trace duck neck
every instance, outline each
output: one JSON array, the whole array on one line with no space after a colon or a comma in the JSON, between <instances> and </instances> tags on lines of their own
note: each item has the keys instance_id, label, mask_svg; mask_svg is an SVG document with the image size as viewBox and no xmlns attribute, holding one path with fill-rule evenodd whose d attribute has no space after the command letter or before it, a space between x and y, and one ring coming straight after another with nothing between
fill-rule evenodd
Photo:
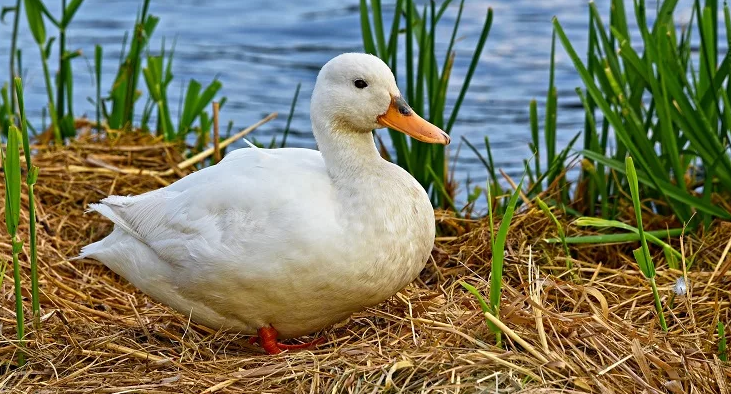
<instances>
[{"instance_id":1,"label":"duck neck","mask_svg":"<svg viewBox=\"0 0 731 394\"><path fill-rule=\"evenodd\" d=\"M377 149L371 131L349 130L346 126L332 122L312 119L313 132L330 177L335 183L340 184L348 182L360 182L364 176L379 173L378 169L384 162Z\"/></svg>"}]
</instances>

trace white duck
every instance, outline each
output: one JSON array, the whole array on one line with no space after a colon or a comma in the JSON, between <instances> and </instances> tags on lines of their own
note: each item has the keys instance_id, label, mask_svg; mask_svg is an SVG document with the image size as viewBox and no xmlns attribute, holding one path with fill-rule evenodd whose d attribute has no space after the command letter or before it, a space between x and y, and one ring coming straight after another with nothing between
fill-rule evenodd
<instances>
[{"instance_id":1,"label":"white duck","mask_svg":"<svg viewBox=\"0 0 731 394\"><path fill-rule=\"evenodd\" d=\"M84 247L80 256L96 259L155 299L212 328L231 330L258 336L259 343L270 355L292 347L276 340L309 334L342 320L357 311L387 299L416 278L432 251L435 232L434 213L426 192L409 173L380 157L370 130L389 126L424 142L449 144L449 136L414 113L402 98L389 67L375 56L348 52L331 60L320 70L311 100L311 123L319 151L304 149L239 149L230 153L218 164L189 175L167 187L136 196L111 196L89 207L114 222L114 231L102 240Z\"/></svg>"}]
</instances>

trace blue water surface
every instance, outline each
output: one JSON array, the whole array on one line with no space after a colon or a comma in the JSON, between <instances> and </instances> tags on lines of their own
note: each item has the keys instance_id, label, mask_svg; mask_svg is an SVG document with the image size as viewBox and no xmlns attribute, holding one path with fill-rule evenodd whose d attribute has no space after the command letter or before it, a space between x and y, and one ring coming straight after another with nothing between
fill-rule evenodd
<instances>
[{"instance_id":1,"label":"blue water surface","mask_svg":"<svg viewBox=\"0 0 731 394\"><path fill-rule=\"evenodd\" d=\"M222 94L229 98L221 114L223 124L232 119L237 129L255 122L270 112L277 111L281 117L251 134L259 141L266 142L283 130L292 97L298 82L302 87L287 145L315 148L309 125L309 98L319 68L332 57L347 51L362 51L358 0L280 1L203 0L151 0L150 13L162 18L151 41L151 50L158 51L164 38L168 46L175 40L174 81L169 90L173 103L177 103L181 86L193 77L207 85L215 76L223 82ZM456 165L456 179L463 183L468 179L481 185L487 178L487 171L475 155L459 142L462 136L484 151L484 136L489 136L496 165L515 177L523 173L523 160L531 156L528 118L529 100L537 98L542 113L547 89L553 16L557 16L579 53L586 52L588 3L580 0L467 0L455 49L457 53L450 86L449 110L466 72L488 8L495 10L492 29L459 117L453 129L453 142L450 152ZM103 91L107 92L116 74L124 33L132 28L142 0L85 0L67 33L68 50L80 49L84 56L73 61L75 113L94 117L94 106L86 100L96 94L92 74L94 45L104 46ZM556 76L559 98L558 127L558 145L563 146L583 128L583 110L574 90L581 82L563 48L557 43ZM26 105L35 124L41 123L41 109L47 101L38 51L23 17L19 45L23 50L23 73L26 85ZM12 14L0 26L0 81L6 81ZM443 54L451 33L450 28L458 11L458 1L447 9L437 41ZM678 7L677 18L688 20L692 1L682 0ZM597 0L596 4L608 20L609 0ZM59 15L59 1L47 2L52 13ZM390 13L394 4L384 1L384 9ZM58 33L47 23L48 35ZM2 6L14 5L15 1L4 0ZM633 10L632 1L626 1L627 11ZM651 15L656 3L648 2ZM388 141L387 132L380 133Z\"/></svg>"}]
</instances>

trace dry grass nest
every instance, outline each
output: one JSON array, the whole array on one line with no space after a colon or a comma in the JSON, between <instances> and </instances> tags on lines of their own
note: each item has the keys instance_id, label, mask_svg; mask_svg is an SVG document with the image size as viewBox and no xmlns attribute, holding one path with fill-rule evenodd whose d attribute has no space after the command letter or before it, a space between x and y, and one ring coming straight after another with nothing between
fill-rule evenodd
<instances>
[{"instance_id":1,"label":"dry grass nest","mask_svg":"<svg viewBox=\"0 0 731 394\"><path fill-rule=\"evenodd\" d=\"M670 328L665 334L658 324L650 288L631 257L634 244L573 246L572 250L576 279L566 272L566 258L561 249L542 240L556 234L555 226L535 206L526 203L514 217L507 245L501 318L506 331L504 348L498 348L476 300L458 282L468 282L487 295L492 252L489 247L490 225L484 219L459 219L444 211L436 217L446 236L438 238L432 256L420 278L392 298L320 333L328 341L315 350L268 356L242 336L207 329L151 299L98 262L89 260L69 261L85 245L111 232L112 224L95 214L84 215L85 206L110 194L137 194L169 184L195 168L177 169L176 164L184 160L179 146L167 144L148 135L130 133L116 136L83 137L62 149L36 146L34 164L42 168L36 189L39 225L38 238L42 327L28 329L26 351L29 362L21 368L14 363L19 350L15 329L12 265L4 275L0 316L0 392L81 392L209 393L218 392L317 393L432 392L465 393L481 392L730 393L731 366L717 357L716 322L730 323L731 272L717 269L729 263L724 251L731 237L730 223L716 223L709 232L685 235L682 248L686 256L696 256L688 277L691 285L687 295L673 296L672 287L683 272L669 269L660 250L655 250L659 286ZM21 256L26 315L30 314L27 244ZM3 261L11 260L11 247L3 225L0 246ZM663 229L663 219L648 217L648 222ZM568 226L569 236L587 231ZM27 241L27 216L20 236ZM671 241L680 250L678 239Z\"/></svg>"}]
</instances>

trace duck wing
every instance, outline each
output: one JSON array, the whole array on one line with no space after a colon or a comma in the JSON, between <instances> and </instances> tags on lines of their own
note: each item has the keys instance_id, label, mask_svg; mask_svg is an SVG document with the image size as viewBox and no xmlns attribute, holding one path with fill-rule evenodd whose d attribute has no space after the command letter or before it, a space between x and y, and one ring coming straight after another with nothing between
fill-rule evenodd
<instances>
[{"instance_id":1,"label":"duck wing","mask_svg":"<svg viewBox=\"0 0 731 394\"><path fill-rule=\"evenodd\" d=\"M320 152L304 149L285 149L269 150L244 148L232 152L220 163L192 174L167 187L136 196L111 196L88 207L113 221L116 229L109 237L83 248L80 257L90 257L99 260L142 290L179 310L190 307L189 303L169 299L174 296L211 306L241 287L242 282L267 283L265 278L295 272L297 265L304 267L333 253L333 249L324 247L329 236L338 233L338 226L334 191ZM216 311L225 315L227 311Z\"/></svg>"}]
</instances>

